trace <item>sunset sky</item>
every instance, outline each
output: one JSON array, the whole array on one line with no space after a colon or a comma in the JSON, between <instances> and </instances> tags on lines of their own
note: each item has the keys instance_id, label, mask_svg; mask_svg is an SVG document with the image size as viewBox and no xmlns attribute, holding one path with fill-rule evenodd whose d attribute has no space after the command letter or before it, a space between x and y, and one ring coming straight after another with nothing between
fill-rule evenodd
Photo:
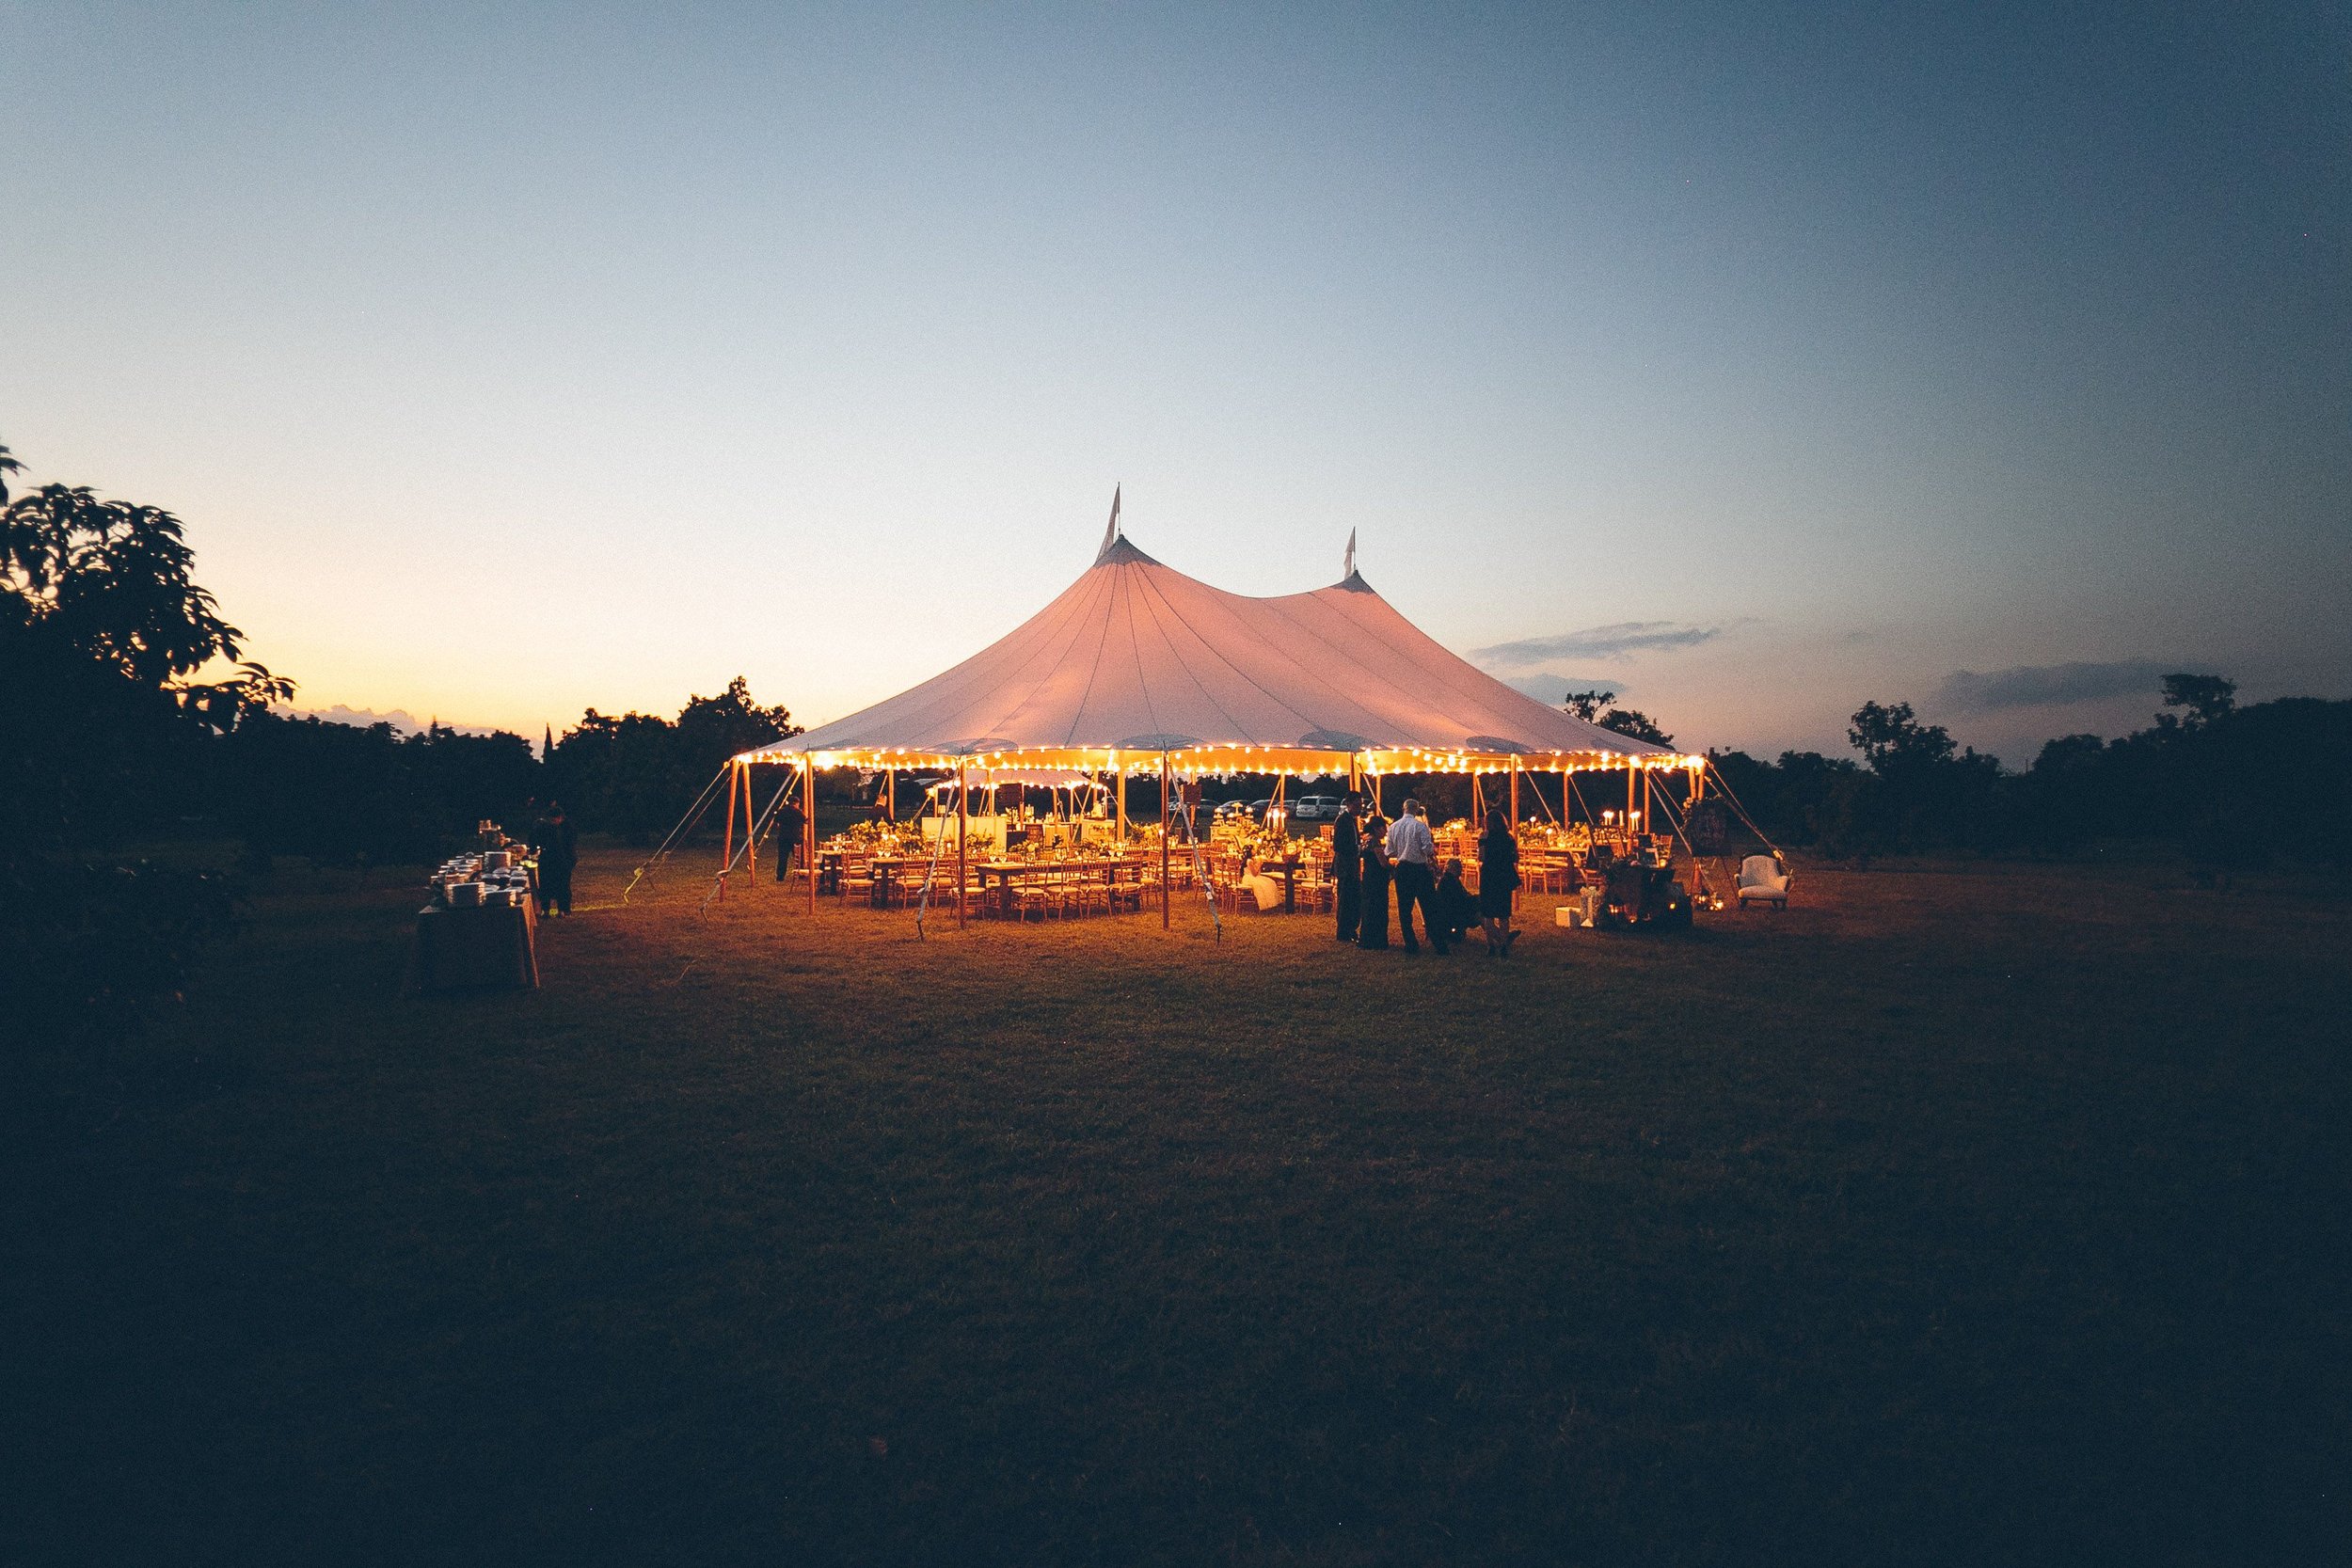
<instances>
[{"instance_id":1,"label":"sunset sky","mask_svg":"<svg viewBox=\"0 0 2352 1568\"><path fill-rule=\"evenodd\" d=\"M176 510L248 653L301 682L301 703L559 732L585 707L668 712L735 675L817 723L930 675L1025 620L1089 564L1118 482L1131 538L1167 563L1238 593L1289 593L1334 581L1351 528L1366 578L1439 641L1541 694L1602 683L1696 747L1843 749L1844 719L1863 699L1901 700L2019 766L2048 735L2144 724L2166 669L2225 672L2250 696L2352 694L2352 26L2338 6L1043 7L103 7L0 2L0 436L31 472Z\"/></svg>"}]
</instances>

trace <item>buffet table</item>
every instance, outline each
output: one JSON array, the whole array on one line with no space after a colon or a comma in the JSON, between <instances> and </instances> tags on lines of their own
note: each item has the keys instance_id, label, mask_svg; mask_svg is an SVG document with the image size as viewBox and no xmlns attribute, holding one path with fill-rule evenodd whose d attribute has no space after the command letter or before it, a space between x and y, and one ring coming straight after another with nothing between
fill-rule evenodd
<instances>
[{"instance_id":1,"label":"buffet table","mask_svg":"<svg viewBox=\"0 0 2352 1568\"><path fill-rule=\"evenodd\" d=\"M409 971L410 988L417 992L537 989L540 983L535 949L534 869L511 851L486 855L467 855L446 862L432 877L433 901L419 911Z\"/></svg>"},{"instance_id":2,"label":"buffet table","mask_svg":"<svg viewBox=\"0 0 2352 1568\"><path fill-rule=\"evenodd\" d=\"M470 990L536 990L540 983L535 953L536 916L529 900L515 905L463 908L429 905L419 911L412 959L412 989L421 992Z\"/></svg>"}]
</instances>

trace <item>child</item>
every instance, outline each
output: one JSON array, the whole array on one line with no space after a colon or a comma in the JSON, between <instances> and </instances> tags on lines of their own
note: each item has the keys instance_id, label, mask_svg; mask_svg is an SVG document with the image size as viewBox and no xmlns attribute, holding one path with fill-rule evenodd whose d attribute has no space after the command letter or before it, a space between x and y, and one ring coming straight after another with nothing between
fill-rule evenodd
<instances>
[{"instance_id":1,"label":"child","mask_svg":"<svg viewBox=\"0 0 2352 1568\"><path fill-rule=\"evenodd\" d=\"M1470 927L1477 924L1475 907L1463 880L1463 862L1457 857L1447 860L1436 888L1436 908L1444 939L1449 944L1460 942Z\"/></svg>"}]
</instances>

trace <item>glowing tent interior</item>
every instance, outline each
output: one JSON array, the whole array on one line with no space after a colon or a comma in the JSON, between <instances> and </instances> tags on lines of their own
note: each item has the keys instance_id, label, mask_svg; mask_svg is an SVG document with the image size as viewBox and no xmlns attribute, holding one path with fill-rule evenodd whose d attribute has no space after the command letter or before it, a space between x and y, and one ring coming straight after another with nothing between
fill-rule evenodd
<instances>
[{"instance_id":1,"label":"glowing tent interior","mask_svg":"<svg viewBox=\"0 0 2352 1568\"><path fill-rule=\"evenodd\" d=\"M1352 536L1340 583L1308 593L1262 598L1227 594L1152 560L1120 532L1116 504L1094 563L1065 592L1009 635L934 678L850 716L730 759L723 866L732 868L739 801L748 861L765 819L755 811L749 772L758 763L792 767L803 801L803 868L816 863L814 775L820 768L955 773L957 913L965 912L964 806L971 786L1042 769L1112 776L1118 839L1126 839L1125 780L1136 775L1184 781L1232 773L1344 778L1353 785L1395 774L1509 773L1511 817L1518 818L1520 772L1622 771L1630 823L1638 781L1645 805L1652 774L1684 770L1692 794L1701 787L1704 760L1613 732L1527 697L1446 650L1399 613L1355 571ZM1168 795L1160 789L1160 912L1168 920Z\"/></svg>"}]
</instances>

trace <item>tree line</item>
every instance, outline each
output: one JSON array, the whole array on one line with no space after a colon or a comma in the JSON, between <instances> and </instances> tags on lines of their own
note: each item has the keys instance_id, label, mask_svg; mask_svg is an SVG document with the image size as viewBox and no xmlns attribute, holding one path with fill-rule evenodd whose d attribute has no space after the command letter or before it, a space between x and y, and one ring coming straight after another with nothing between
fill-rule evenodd
<instances>
[{"instance_id":1,"label":"tree line","mask_svg":"<svg viewBox=\"0 0 2352 1568\"><path fill-rule=\"evenodd\" d=\"M1709 752L1712 768L1731 793L1774 840L1844 859L1935 851L2069 855L2106 840L2168 845L2198 870L2257 869L2298 858L2339 866L2352 861L2352 702L2290 698L2240 706L2233 681L2184 672L2163 677L2162 705L2148 727L2111 740L2083 733L2050 739L2025 771L2008 771L1994 758L1958 745L1943 726L1921 722L1910 704L1865 703L1850 721L1851 758L1791 751L1768 763L1739 751Z\"/></svg>"}]
</instances>

